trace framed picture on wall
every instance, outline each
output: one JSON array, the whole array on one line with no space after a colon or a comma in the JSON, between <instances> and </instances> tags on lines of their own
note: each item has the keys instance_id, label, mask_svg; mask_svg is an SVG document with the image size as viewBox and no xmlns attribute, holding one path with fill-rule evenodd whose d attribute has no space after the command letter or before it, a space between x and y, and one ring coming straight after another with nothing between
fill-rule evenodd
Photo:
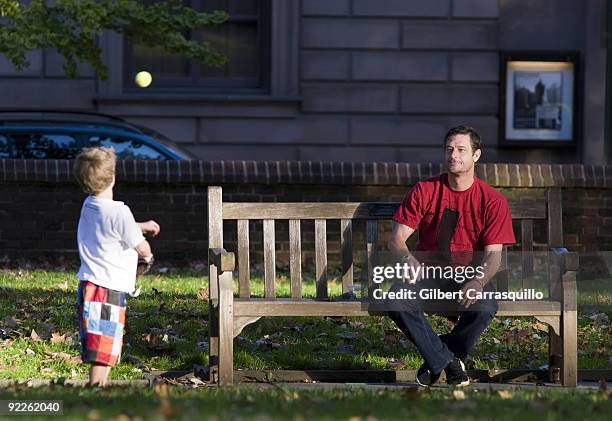
<instances>
[{"instance_id":1,"label":"framed picture on wall","mask_svg":"<svg viewBox=\"0 0 612 421\"><path fill-rule=\"evenodd\" d=\"M543 53L505 52L501 54L500 97L500 146L574 146L577 135L577 72L578 56L577 52L563 53Z\"/></svg>"}]
</instances>

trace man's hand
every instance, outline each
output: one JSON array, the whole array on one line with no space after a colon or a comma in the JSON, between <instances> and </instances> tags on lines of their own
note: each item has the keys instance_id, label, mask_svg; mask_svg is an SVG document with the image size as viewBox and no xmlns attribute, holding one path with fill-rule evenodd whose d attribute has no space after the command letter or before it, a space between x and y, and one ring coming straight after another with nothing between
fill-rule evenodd
<instances>
[{"instance_id":1,"label":"man's hand","mask_svg":"<svg viewBox=\"0 0 612 421\"><path fill-rule=\"evenodd\" d=\"M474 290L470 292L470 296L474 297L483 291L483 286L479 280L473 279L473 280L466 282L461 289L462 293L462 299L458 300L459 304L464 307L467 308L475 303L478 299L472 298L473 299L468 298L467 293L468 290Z\"/></svg>"},{"instance_id":2,"label":"man's hand","mask_svg":"<svg viewBox=\"0 0 612 421\"><path fill-rule=\"evenodd\" d=\"M138 223L142 231L143 235L147 236L148 235L154 237L158 235L160 231L160 227L159 224L152 220L149 220L149 221Z\"/></svg>"},{"instance_id":3,"label":"man's hand","mask_svg":"<svg viewBox=\"0 0 612 421\"><path fill-rule=\"evenodd\" d=\"M423 269L419 261L414 256L410 255L402 256L401 263L406 265L407 272L406 274L407 276L402 279L403 282L411 284L414 284L420 281L423 277Z\"/></svg>"}]
</instances>

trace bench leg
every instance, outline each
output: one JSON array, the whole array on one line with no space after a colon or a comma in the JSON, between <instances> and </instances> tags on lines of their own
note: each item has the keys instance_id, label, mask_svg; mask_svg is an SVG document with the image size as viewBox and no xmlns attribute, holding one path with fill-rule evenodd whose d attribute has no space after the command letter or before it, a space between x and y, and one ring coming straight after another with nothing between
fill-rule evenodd
<instances>
[{"instance_id":1,"label":"bench leg","mask_svg":"<svg viewBox=\"0 0 612 421\"><path fill-rule=\"evenodd\" d=\"M567 310L563 311L562 322L562 334L563 358L561 370L561 380L564 387L577 387L577 310Z\"/></svg>"},{"instance_id":2,"label":"bench leg","mask_svg":"<svg viewBox=\"0 0 612 421\"><path fill-rule=\"evenodd\" d=\"M549 381L555 383L560 382L560 378L559 374L562 362L563 348L562 336L557 335L552 327L549 327ZM562 322L558 324L562 327Z\"/></svg>"},{"instance_id":3,"label":"bench leg","mask_svg":"<svg viewBox=\"0 0 612 421\"><path fill-rule=\"evenodd\" d=\"M233 381L233 303L232 276L232 272L224 272L219 277L219 309L218 313L219 327L219 369L218 386L232 385Z\"/></svg>"},{"instance_id":4,"label":"bench leg","mask_svg":"<svg viewBox=\"0 0 612 421\"><path fill-rule=\"evenodd\" d=\"M219 332L218 301L214 303L209 299L209 382L216 384L218 383L218 373L219 351Z\"/></svg>"}]
</instances>

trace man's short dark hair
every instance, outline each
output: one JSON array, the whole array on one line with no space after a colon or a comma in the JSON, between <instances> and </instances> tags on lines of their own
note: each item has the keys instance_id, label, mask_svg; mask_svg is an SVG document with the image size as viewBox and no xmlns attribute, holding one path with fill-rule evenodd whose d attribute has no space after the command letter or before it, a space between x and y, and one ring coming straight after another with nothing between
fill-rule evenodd
<instances>
[{"instance_id":1,"label":"man's short dark hair","mask_svg":"<svg viewBox=\"0 0 612 421\"><path fill-rule=\"evenodd\" d=\"M481 138L474 128L468 126L460 125L450 129L446 134L445 139L444 145L446 145L450 139L456 135L469 135L473 152L481 148Z\"/></svg>"}]
</instances>

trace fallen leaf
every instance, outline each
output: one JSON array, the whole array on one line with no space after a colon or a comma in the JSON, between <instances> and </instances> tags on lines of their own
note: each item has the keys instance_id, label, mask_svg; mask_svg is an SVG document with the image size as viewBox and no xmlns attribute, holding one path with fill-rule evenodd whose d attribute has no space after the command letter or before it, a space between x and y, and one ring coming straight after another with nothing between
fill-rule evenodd
<instances>
[{"instance_id":1,"label":"fallen leaf","mask_svg":"<svg viewBox=\"0 0 612 421\"><path fill-rule=\"evenodd\" d=\"M338 353L343 354L353 355L356 353L355 348L354 346L346 344L340 344L342 345L338 345L337 350Z\"/></svg>"},{"instance_id":2,"label":"fallen leaf","mask_svg":"<svg viewBox=\"0 0 612 421\"><path fill-rule=\"evenodd\" d=\"M45 351L44 354L49 357L62 359L68 362L76 363L80 363L82 359L78 356L73 355L63 352L53 352Z\"/></svg>"},{"instance_id":3,"label":"fallen leaf","mask_svg":"<svg viewBox=\"0 0 612 421\"><path fill-rule=\"evenodd\" d=\"M190 376L189 381L195 385L200 385L205 384L205 382L196 377L191 377Z\"/></svg>"},{"instance_id":4,"label":"fallen leaf","mask_svg":"<svg viewBox=\"0 0 612 421\"><path fill-rule=\"evenodd\" d=\"M208 288L201 287L200 289L199 287L197 294L197 298L201 300L208 300L209 298Z\"/></svg>"},{"instance_id":5,"label":"fallen leaf","mask_svg":"<svg viewBox=\"0 0 612 421\"><path fill-rule=\"evenodd\" d=\"M64 291L68 289L68 283L69 282L65 281L64 282L57 285L59 289L64 290Z\"/></svg>"},{"instance_id":6,"label":"fallen leaf","mask_svg":"<svg viewBox=\"0 0 612 421\"><path fill-rule=\"evenodd\" d=\"M139 368L143 370L147 369L146 368L145 364L138 358L128 353L126 353L122 355L122 362L131 363L135 365Z\"/></svg>"},{"instance_id":7,"label":"fallen leaf","mask_svg":"<svg viewBox=\"0 0 612 421\"><path fill-rule=\"evenodd\" d=\"M22 322L21 321L21 320L13 318L12 316L6 316L3 320L3 324L8 327L15 327Z\"/></svg>"},{"instance_id":8,"label":"fallen leaf","mask_svg":"<svg viewBox=\"0 0 612 421\"><path fill-rule=\"evenodd\" d=\"M488 361L492 361L494 362L498 360L498 358L496 355L492 354L485 354L480 357L483 360Z\"/></svg>"},{"instance_id":9,"label":"fallen leaf","mask_svg":"<svg viewBox=\"0 0 612 421\"><path fill-rule=\"evenodd\" d=\"M513 395L512 394L509 390L498 390L498 394L501 399L511 399Z\"/></svg>"},{"instance_id":10,"label":"fallen leaf","mask_svg":"<svg viewBox=\"0 0 612 421\"><path fill-rule=\"evenodd\" d=\"M465 400L466 398L465 392L461 390L454 390L453 392L453 396L455 400Z\"/></svg>"},{"instance_id":11,"label":"fallen leaf","mask_svg":"<svg viewBox=\"0 0 612 421\"><path fill-rule=\"evenodd\" d=\"M179 413L180 412L179 408L172 406L171 402L167 399L161 399L159 409L158 407L157 412L158 414L163 416L168 419L176 417Z\"/></svg>"},{"instance_id":12,"label":"fallen leaf","mask_svg":"<svg viewBox=\"0 0 612 421\"><path fill-rule=\"evenodd\" d=\"M529 336L530 334L529 330L525 329L522 329L517 332L517 336L519 339L524 338Z\"/></svg>"},{"instance_id":13,"label":"fallen leaf","mask_svg":"<svg viewBox=\"0 0 612 421\"><path fill-rule=\"evenodd\" d=\"M101 420L101 415L100 411L93 409L95 410L90 410L87 414L87 420L90 421L97 421Z\"/></svg>"},{"instance_id":14,"label":"fallen leaf","mask_svg":"<svg viewBox=\"0 0 612 421\"><path fill-rule=\"evenodd\" d=\"M412 346L412 342L408 339L405 338L401 338L399 341L400 345L404 348L407 349L411 347Z\"/></svg>"},{"instance_id":15,"label":"fallen leaf","mask_svg":"<svg viewBox=\"0 0 612 421\"><path fill-rule=\"evenodd\" d=\"M35 353L36 352L29 348L26 348L25 353L29 355L34 355Z\"/></svg>"},{"instance_id":16,"label":"fallen leaf","mask_svg":"<svg viewBox=\"0 0 612 421\"><path fill-rule=\"evenodd\" d=\"M536 329L544 332L548 332L548 327L546 324L539 322L537 322L532 326Z\"/></svg>"},{"instance_id":17,"label":"fallen leaf","mask_svg":"<svg viewBox=\"0 0 612 421\"><path fill-rule=\"evenodd\" d=\"M155 385L154 390L157 395L162 398L166 398L168 397L170 393L170 389L168 385L164 384L159 384Z\"/></svg>"},{"instance_id":18,"label":"fallen leaf","mask_svg":"<svg viewBox=\"0 0 612 421\"><path fill-rule=\"evenodd\" d=\"M50 338L51 343L57 344L60 343L64 343L68 342L68 341L65 334L60 335L58 332L53 332L51 335L51 340Z\"/></svg>"},{"instance_id":19,"label":"fallen leaf","mask_svg":"<svg viewBox=\"0 0 612 421\"><path fill-rule=\"evenodd\" d=\"M404 393L407 398L411 400L415 400L420 399L423 392L422 388L420 387L408 387L410 388L406 388Z\"/></svg>"},{"instance_id":20,"label":"fallen leaf","mask_svg":"<svg viewBox=\"0 0 612 421\"><path fill-rule=\"evenodd\" d=\"M337 336L344 339L353 339L357 338L361 336L361 333L357 332L342 332L335 335Z\"/></svg>"},{"instance_id":21,"label":"fallen leaf","mask_svg":"<svg viewBox=\"0 0 612 421\"><path fill-rule=\"evenodd\" d=\"M42 339L33 328L30 336L33 341L42 341Z\"/></svg>"},{"instance_id":22,"label":"fallen leaf","mask_svg":"<svg viewBox=\"0 0 612 421\"><path fill-rule=\"evenodd\" d=\"M394 360L390 362L390 366L392 369L399 370L405 367L406 363L402 360Z\"/></svg>"},{"instance_id":23,"label":"fallen leaf","mask_svg":"<svg viewBox=\"0 0 612 421\"><path fill-rule=\"evenodd\" d=\"M209 345L208 341L201 341L196 344L196 350L202 352L208 352L209 350Z\"/></svg>"}]
</instances>

